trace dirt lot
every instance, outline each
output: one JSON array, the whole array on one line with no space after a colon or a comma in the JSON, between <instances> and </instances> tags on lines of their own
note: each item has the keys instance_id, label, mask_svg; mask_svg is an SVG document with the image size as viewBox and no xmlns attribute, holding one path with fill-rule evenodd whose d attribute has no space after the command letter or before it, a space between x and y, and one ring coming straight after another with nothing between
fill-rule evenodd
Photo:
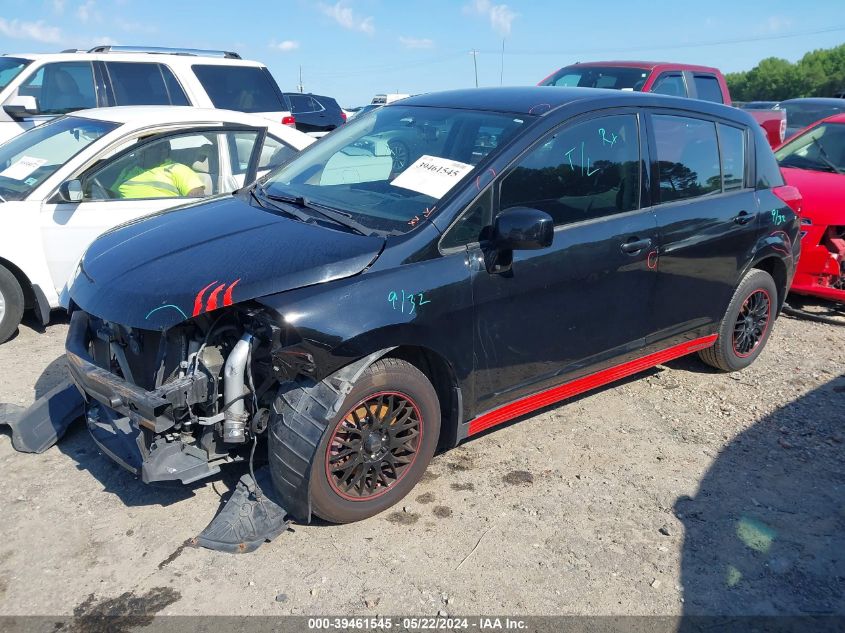
<instances>
[{"instance_id":1,"label":"dirt lot","mask_svg":"<svg viewBox=\"0 0 845 633\"><path fill-rule=\"evenodd\" d=\"M208 524L235 475L187 489L148 487L100 455L80 424L43 456L19 454L12 449L7 428L0 436L0 614L86 614L103 607L134 604L165 614L536 614L845 613L845 328L781 318L761 359L743 374L714 374L692 356L489 433L435 459L424 480L395 511L354 525L301 525L250 555L235 556L181 546ZM64 323L39 333L24 325L16 339L0 347L0 401L26 406L61 379Z\"/></svg>"}]
</instances>

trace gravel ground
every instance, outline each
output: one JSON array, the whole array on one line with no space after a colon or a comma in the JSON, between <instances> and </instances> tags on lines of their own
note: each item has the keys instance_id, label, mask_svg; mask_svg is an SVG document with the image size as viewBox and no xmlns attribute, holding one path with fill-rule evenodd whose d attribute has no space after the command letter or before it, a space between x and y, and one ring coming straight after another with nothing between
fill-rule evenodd
<instances>
[{"instance_id":1,"label":"gravel ground","mask_svg":"<svg viewBox=\"0 0 845 633\"><path fill-rule=\"evenodd\" d=\"M146 486L102 456L79 424L44 455L18 454L12 449L7 427L0 436L0 529L0 614L78 615L134 605L161 614L528 614L845 613L845 460L843 454L845 395L845 328L781 317L763 356L750 369L738 374L715 374L694 357L682 359L503 427L435 458L421 484L394 510L355 525L301 525L250 555L235 556L182 546L208 523L237 474L186 489ZM65 322L40 333L24 325L16 338L0 347L0 402L26 406L61 379Z\"/></svg>"}]
</instances>

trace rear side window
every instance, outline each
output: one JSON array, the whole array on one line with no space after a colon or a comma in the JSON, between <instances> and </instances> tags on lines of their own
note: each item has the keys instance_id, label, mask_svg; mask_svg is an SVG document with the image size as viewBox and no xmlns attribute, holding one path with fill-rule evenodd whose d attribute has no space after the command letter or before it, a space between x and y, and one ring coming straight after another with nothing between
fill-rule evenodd
<instances>
[{"instance_id":1,"label":"rear side window","mask_svg":"<svg viewBox=\"0 0 845 633\"><path fill-rule=\"evenodd\" d=\"M662 73L651 88L651 92L661 94L672 96L687 97L687 92L683 77L680 73Z\"/></svg>"},{"instance_id":2,"label":"rear side window","mask_svg":"<svg viewBox=\"0 0 845 633\"><path fill-rule=\"evenodd\" d=\"M193 70L215 107L245 112L279 112L287 110L273 78L265 68L241 66L207 65L193 65Z\"/></svg>"},{"instance_id":3,"label":"rear side window","mask_svg":"<svg viewBox=\"0 0 845 633\"><path fill-rule=\"evenodd\" d=\"M640 177L640 158L637 119L636 115L612 115L574 124L558 132L530 151L504 179L501 186L500 209L518 206L540 209L550 214L558 226L636 209L639 205Z\"/></svg>"},{"instance_id":4,"label":"rear side window","mask_svg":"<svg viewBox=\"0 0 845 633\"><path fill-rule=\"evenodd\" d=\"M668 202L721 192L720 161L715 122L671 115L654 115L652 118L658 164L660 196L660 202Z\"/></svg>"},{"instance_id":5,"label":"rear side window","mask_svg":"<svg viewBox=\"0 0 845 633\"><path fill-rule=\"evenodd\" d=\"M742 189L745 183L745 174L746 140L744 130L730 126L719 123L718 128L719 139L721 154L724 192Z\"/></svg>"},{"instance_id":6,"label":"rear side window","mask_svg":"<svg viewBox=\"0 0 845 633\"><path fill-rule=\"evenodd\" d=\"M694 82L698 99L708 101L719 103L724 103L722 91L717 78L711 75L694 75Z\"/></svg>"},{"instance_id":7,"label":"rear side window","mask_svg":"<svg viewBox=\"0 0 845 633\"><path fill-rule=\"evenodd\" d=\"M171 105L180 106L187 106L191 104L178 81L171 70L166 65L160 65L160 69L162 73L170 98Z\"/></svg>"},{"instance_id":8,"label":"rear side window","mask_svg":"<svg viewBox=\"0 0 845 633\"><path fill-rule=\"evenodd\" d=\"M106 66L114 93L117 105L187 105L187 99L169 69L159 64L151 63L119 62L106 62ZM169 74L170 82L166 81Z\"/></svg>"},{"instance_id":9,"label":"rear side window","mask_svg":"<svg viewBox=\"0 0 845 633\"><path fill-rule=\"evenodd\" d=\"M97 107L97 100L94 85L93 68L91 62L56 62L43 65L19 87L18 95L35 96L40 114L63 114L76 110Z\"/></svg>"},{"instance_id":10,"label":"rear side window","mask_svg":"<svg viewBox=\"0 0 845 633\"><path fill-rule=\"evenodd\" d=\"M293 114L313 113L322 110L322 106L318 103L309 95L293 94L287 96L290 102Z\"/></svg>"}]
</instances>

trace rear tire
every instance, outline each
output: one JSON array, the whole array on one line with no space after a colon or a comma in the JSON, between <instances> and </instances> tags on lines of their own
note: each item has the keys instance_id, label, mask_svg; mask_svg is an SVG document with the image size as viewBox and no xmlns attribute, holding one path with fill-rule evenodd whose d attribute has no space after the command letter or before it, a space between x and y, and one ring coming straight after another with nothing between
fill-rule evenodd
<instances>
[{"instance_id":1,"label":"rear tire","mask_svg":"<svg viewBox=\"0 0 845 633\"><path fill-rule=\"evenodd\" d=\"M0 344L8 340L16 330L21 321L24 309L24 297L22 289L14 275L7 269L0 265Z\"/></svg>"},{"instance_id":2,"label":"rear tire","mask_svg":"<svg viewBox=\"0 0 845 633\"><path fill-rule=\"evenodd\" d=\"M766 344L770 335L778 304L778 293L774 280L767 272L753 268L743 279L735 291L718 331L718 339L712 347L700 351L699 356L707 364L726 372L739 371L750 365L760 355Z\"/></svg>"},{"instance_id":3,"label":"rear tire","mask_svg":"<svg viewBox=\"0 0 845 633\"><path fill-rule=\"evenodd\" d=\"M313 512L324 519L336 523L345 523L365 519L381 512L397 503L413 488L422 476L435 451L440 432L440 408L437 394L427 377L414 366L400 359L384 358L370 366L357 381L323 434L311 468L310 487Z\"/></svg>"}]
</instances>

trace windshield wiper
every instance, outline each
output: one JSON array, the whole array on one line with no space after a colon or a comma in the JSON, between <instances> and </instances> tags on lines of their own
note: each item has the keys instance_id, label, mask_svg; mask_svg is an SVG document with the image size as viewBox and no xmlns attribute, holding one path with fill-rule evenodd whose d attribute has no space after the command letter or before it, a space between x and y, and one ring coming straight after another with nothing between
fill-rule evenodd
<instances>
[{"instance_id":1,"label":"windshield wiper","mask_svg":"<svg viewBox=\"0 0 845 633\"><path fill-rule=\"evenodd\" d=\"M812 139L813 144L815 144L819 151L819 157L825 164L827 166L837 174L845 174L845 170L843 170L836 166L830 159L826 151L816 137Z\"/></svg>"},{"instance_id":2,"label":"windshield wiper","mask_svg":"<svg viewBox=\"0 0 845 633\"><path fill-rule=\"evenodd\" d=\"M274 200L274 198L267 193L262 186L257 186L250 189L250 194L255 201L263 208L283 213L288 216L303 222L308 223L313 222L313 217L307 214L288 208L282 208L276 205L268 205L267 200Z\"/></svg>"},{"instance_id":3,"label":"windshield wiper","mask_svg":"<svg viewBox=\"0 0 845 633\"><path fill-rule=\"evenodd\" d=\"M371 229L353 220L351 214L347 213L326 205L309 200L302 196L291 196L280 194L269 194L261 187L261 193L270 200L285 203L314 211L319 215L334 223L345 227L361 235L368 236L372 234Z\"/></svg>"}]
</instances>

